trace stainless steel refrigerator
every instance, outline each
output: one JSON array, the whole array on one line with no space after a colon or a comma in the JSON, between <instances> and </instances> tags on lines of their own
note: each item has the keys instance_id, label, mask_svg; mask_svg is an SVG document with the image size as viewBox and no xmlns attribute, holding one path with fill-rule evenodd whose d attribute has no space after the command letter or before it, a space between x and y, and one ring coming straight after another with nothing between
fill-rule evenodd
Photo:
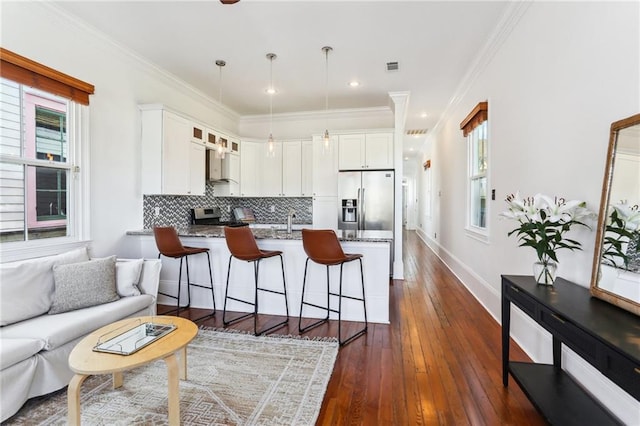
<instances>
[{"instance_id":1,"label":"stainless steel refrigerator","mask_svg":"<svg viewBox=\"0 0 640 426\"><path fill-rule=\"evenodd\" d=\"M338 229L345 230L386 230L393 231L394 225L394 171L390 170L382 171L351 171L339 172L338 177Z\"/></svg>"}]
</instances>

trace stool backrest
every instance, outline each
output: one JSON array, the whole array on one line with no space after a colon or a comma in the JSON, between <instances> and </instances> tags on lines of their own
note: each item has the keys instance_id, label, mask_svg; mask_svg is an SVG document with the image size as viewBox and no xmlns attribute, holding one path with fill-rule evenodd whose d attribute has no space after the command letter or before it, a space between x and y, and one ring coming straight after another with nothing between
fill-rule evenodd
<instances>
[{"instance_id":1,"label":"stool backrest","mask_svg":"<svg viewBox=\"0 0 640 426\"><path fill-rule=\"evenodd\" d=\"M232 256L242 260L254 260L261 257L262 253L258 247L252 232L248 226L238 227L229 227L225 226L224 230L227 246Z\"/></svg>"},{"instance_id":2,"label":"stool backrest","mask_svg":"<svg viewBox=\"0 0 640 426\"><path fill-rule=\"evenodd\" d=\"M185 250L174 227L154 227L153 230L157 248L162 255L171 257L171 256L185 251Z\"/></svg>"},{"instance_id":3,"label":"stool backrest","mask_svg":"<svg viewBox=\"0 0 640 426\"><path fill-rule=\"evenodd\" d=\"M329 229L325 230L302 229L302 235L303 247L308 257L316 263L328 265L338 264L344 261L346 257L339 241L334 231Z\"/></svg>"}]
</instances>

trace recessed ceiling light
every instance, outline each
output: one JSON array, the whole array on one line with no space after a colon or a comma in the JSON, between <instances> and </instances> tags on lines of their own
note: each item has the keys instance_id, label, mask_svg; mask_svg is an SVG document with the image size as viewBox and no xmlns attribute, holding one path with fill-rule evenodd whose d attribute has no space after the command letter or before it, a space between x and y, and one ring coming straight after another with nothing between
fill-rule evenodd
<instances>
[{"instance_id":1,"label":"recessed ceiling light","mask_svg":"<svg viewBox=\"0 0 640 426\"><path fill-rule=\"evenodd\" d=\"M425 118L427 117L427 113L426 112L422 112L420 116L421 118Z\"/></svg>"},{"instance_id":2,"label":"recessed ceiling light","mask_svg":"<svg viewBox=\"0 0 640 426\"><path fill-rule=\"evenodd\" d=\"M265 90L266 93L272 95L277 93L277 90L275 88L271 87Z\"/></svg>"},{"instance_id":3,"label":"recessed ceiling light","mask_svg":"<svg viewBox=\"0 0 640 426\"><path fill-rule=\"evenodd\" d=\"M349 84L350 87L357 87L361 84L357 81L353 80L354 81L350 81Z\"/></svg>"},{"instance_id":4,"label":"recessed ceiling light","mask_svg":"<svg viewBox=\"0 0 640 426\"><path fill-rule=\"evenodd\" d=\"M408 161L409 159L410 158L406 157L405 156L404 161Z\"/></svg>"}]
</instances>

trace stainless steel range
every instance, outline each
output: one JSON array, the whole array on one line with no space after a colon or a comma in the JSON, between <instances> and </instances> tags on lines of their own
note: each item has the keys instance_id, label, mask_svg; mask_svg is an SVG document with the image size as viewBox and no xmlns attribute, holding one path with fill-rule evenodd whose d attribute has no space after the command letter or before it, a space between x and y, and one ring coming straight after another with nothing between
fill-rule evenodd
<instances>
[{"instance_id":1,"label":"stainless steel range","mask_svg":"<svg viewBox=\"0 0 640 426\"><path fill-rule=\"evenodd\" d=\"M191 208L191 224L196 225L225 226L230 226L234 227L243 226L247 226L248 224L244 222L240 221L221 221L220 218L222 215L221 210L217 207L213 207L209 208Z\"/></svg>"}]
</instances>

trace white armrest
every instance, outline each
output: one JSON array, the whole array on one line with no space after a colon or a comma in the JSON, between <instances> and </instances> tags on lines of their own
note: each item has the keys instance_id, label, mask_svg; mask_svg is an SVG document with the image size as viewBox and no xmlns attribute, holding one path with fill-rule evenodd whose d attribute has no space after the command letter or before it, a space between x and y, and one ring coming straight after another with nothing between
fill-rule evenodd
<instances>
[{"instance_id":1,"label":"white armrest","mask_svg":"<svg viewBox=\"0 0 640 426\"><path fill-rule=\"evenodd\" d=\"M150 295L157 299L159 284L161 265L162 267L161 261L157 259L144 259L143 265L140 278L138 283L138 287L142 293Z\"/></svg>"}]
</instances>

